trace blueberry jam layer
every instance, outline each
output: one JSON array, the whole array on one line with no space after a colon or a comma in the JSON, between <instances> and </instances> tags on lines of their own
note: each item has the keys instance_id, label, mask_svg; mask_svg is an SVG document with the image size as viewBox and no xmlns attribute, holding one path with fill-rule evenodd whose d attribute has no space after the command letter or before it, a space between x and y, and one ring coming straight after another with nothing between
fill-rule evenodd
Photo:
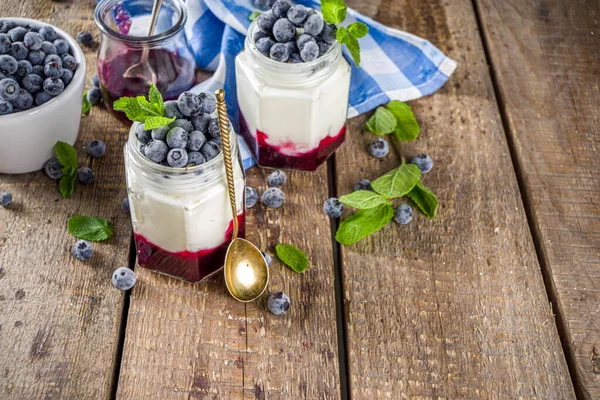
<instances>
[{"instance_id":1,"label":"blueberry jam layer","mask_svg":"<svg viewBox=\"0 0 600 400\"><path fill-rule=\"evenodd\" d=\"M288 169L304 171L314 171L344 142L346 128L345 124L335 137L328 136L321 140L318 147L307 152L301 153L296 156L287 155L282 153L283 147L287 150L293 150L293 144L291 141L283 146L272 146L267 143L268 135L258 130L256 132L256 138L249 129L246 121L240 111L240 130L241 134L254 154L257 164L262 167Z\"/></svg>"},{"instance_id":2,"label":"blueberry jam layer","mask_svg":"<svg viewBox=\"0 0 600 400\"><path fill-rule=\"evenodd\" d=\"M231 221L222 244L215 248L201 250L197 252L184 251L175 253L167 251L152 243L140 234L134 233L138 258L138 264L143 267L169 276L187 281L187 282L196 283L219 270L223 267L227 249L232 238L233 232L233 221ZM245 213L237 216L239 225L239 237L245 237Z\"/></svg>"},{"instance_id":3,"label":"blueberry jam layer","mask_svg":"<svg viewBox=\"0 0 600 400\"><path fill-rule=\"evenodd\" d=\"M116 117L126 123L131 124L123 112L113 111L113 103L121 97L145 96L148 92L149 86L145 80L137 78L126 79L122 76L128 68L139 62L143 50L124 47L110 59L98 59L98 72L106 106ZM165 101L178 99L179 94L190 89L195 83L195 67L190 60L179 56L176 52L172 52L165 49L150 49L147 60L157 74L157 86Z\"/></svg>"}]
</instances>

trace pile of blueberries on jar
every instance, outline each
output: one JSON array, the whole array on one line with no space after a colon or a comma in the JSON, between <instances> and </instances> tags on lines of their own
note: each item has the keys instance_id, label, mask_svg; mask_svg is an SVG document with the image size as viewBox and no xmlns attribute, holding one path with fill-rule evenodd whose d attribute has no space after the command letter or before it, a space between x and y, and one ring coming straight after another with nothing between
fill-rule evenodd
<instances>
[{"instance_id":1,"label":"pile of blueberries on jar","mask_svg":"<svg viewBox=\"0 0 600 400\"><path fill-rule=\"evenodd\" d=\"M29 109L35 105L39 106L62 93L71 81L78 64L67 41L63 38L50 26L43 26L38 28L27 25L21 26L10 20L0 20L0 115L8 114Z\"/></svg>"},{"instance_id":2,"label":"pile of blueberries on jar","mask_svg":"<svg viewBox=\"0 0 600 400\"><path fill-rule=\"evenodd\" d=\"M176 117L175 121L169 125L146 131L143 124L136 125L136 137L141 142L140 150L143 155L150 160L161 165L178 168L200 165L216 157L221 151L221 140L218 119L212 115L216 109L216 99L213 93L203 92L197 95L188 91L181 94L177 100L165 102L164 116L169 118Z\"/></svg>"},{"instance_id":3,"label":"pile of blueberries on jar","mask_svg":"<svg viewBox=\"0 0 600 400\"><path fill-rule=\"evenodd\" d=\"M325 54L336 40L336 26L325 22L322 16L316 10L300 5L294 5L288 0L277 0L272 6L271 11L266 12L259 15L256 22L257 30L253 33L253 38L258 50L265 55L276 61L294 63L310 62Z\"/></svg>"}]
</instances>

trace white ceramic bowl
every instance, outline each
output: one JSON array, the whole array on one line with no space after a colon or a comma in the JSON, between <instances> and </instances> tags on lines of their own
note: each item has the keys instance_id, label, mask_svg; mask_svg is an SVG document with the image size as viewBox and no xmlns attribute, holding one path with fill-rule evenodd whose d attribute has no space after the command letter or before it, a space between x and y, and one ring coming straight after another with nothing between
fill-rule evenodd
<instances>
[{"instance_id":1,"label":"white ceramic bowl","mask_svg":"<svg viewBox=\"0 0 600 400\"><path fill-rule=\"evenodd\" d=\"M47 23L25 18L3 18L1 20L11 20L21 25L41 26L46 25L52 26L60 36L64 38L69 44L79 65L75 72L72 80L62 93L44 104L21 112L0 116L0 173L11 174L25 173L40 170L48 159L54 156L53 150L57 141L63 141L73 145L77 138L80 124L83 94L85 82L86 65L84 53L74 39L61 29Z\"/></svg>"}]
</instances>

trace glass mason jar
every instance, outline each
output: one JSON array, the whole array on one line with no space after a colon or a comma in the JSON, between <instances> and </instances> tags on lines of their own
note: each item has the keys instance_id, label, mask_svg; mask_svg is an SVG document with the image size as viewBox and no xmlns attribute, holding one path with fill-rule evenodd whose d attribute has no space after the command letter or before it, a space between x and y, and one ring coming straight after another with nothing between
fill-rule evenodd
<instances>
[{"instance_id":1,"label":"glass mason jar","mask_svg":"<svg viewBox=\"0 0 600 400\"><path fill-rule=\"evenodd\" d=\"M236 58L236 71L237 89L240 117L240 132L253 152L259 166L265 167L313 171L327 159L344 141L350 84L351 67L343 56L341 46L337 41L333 44L327 53L311 62L293 64L274 61L262 54L257 48L253 38L258 25L256 19L250 26L245 42L245 48Z\"/></svg>"},{"instance_id":2,"label":"glass mason jar","mask_svg":"<svg viewBox=\"0 0 600 400\"><path fill-rule=\"evenodd\" d=\"M143 79L122 77L126 70L140 61L143 52L147 51L147 60L157 75L156 85L165 100L176 99L180 93L189 89L195 84L195 59L189 47L183 30L187 17L186 6L179 0L164 0L161 9L153 36L148 36L153 0L101 0L95 9L95 20L101 34L97 63L99 80L104 94L105 105L117 118L129 124L124 113L114 111L112 107L114 101L122 97L146 96L150 84Z\"/></svg>"},{"instance_id":3,"label":"glass mason jar","mask_svg":"<svg viewBox=\"0 0 600 400\"><path fill-rule=\"evenodd\" d=\"M173 168L154 163L146 158L140 151L141 144L134 133L138 123L134 123L130 131L129 138L124 148L127 188L136 249L138 265L169 276L193 283L199 282L222 268L228 246L233 235L233 219L228 194L223 154L201 165L185 168ZM244 238L245 226L245 175L238 149L237 136L230 127L231 147L235 185L237 216L239 224L239 236Z\"/></svg>"}]
</instances>

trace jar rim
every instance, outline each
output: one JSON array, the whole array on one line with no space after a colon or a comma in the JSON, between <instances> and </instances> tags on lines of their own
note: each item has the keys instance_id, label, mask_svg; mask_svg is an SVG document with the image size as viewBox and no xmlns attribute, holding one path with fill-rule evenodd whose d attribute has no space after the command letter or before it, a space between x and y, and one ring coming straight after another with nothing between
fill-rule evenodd
<instances>
[{"instance_id":1,"label":"jar rim","mask_svg":"<svg viewBox=\"0 0 600 400\"><path fill-rule=\"evenodd\" d=\"M180 13L180 16L178 21L166 31L150 36L132 36L124 35L114 30L106 24L103 18L106 12L107 12L119 3L123 3L123 0L101 0L95 8L94 17L96 24L102 33L112 38L128 44L152 44L174 36L183 29L187 20L187 12L186 8L181 0L167 0L174 4Z\"/></svg>"}]
</instances>

